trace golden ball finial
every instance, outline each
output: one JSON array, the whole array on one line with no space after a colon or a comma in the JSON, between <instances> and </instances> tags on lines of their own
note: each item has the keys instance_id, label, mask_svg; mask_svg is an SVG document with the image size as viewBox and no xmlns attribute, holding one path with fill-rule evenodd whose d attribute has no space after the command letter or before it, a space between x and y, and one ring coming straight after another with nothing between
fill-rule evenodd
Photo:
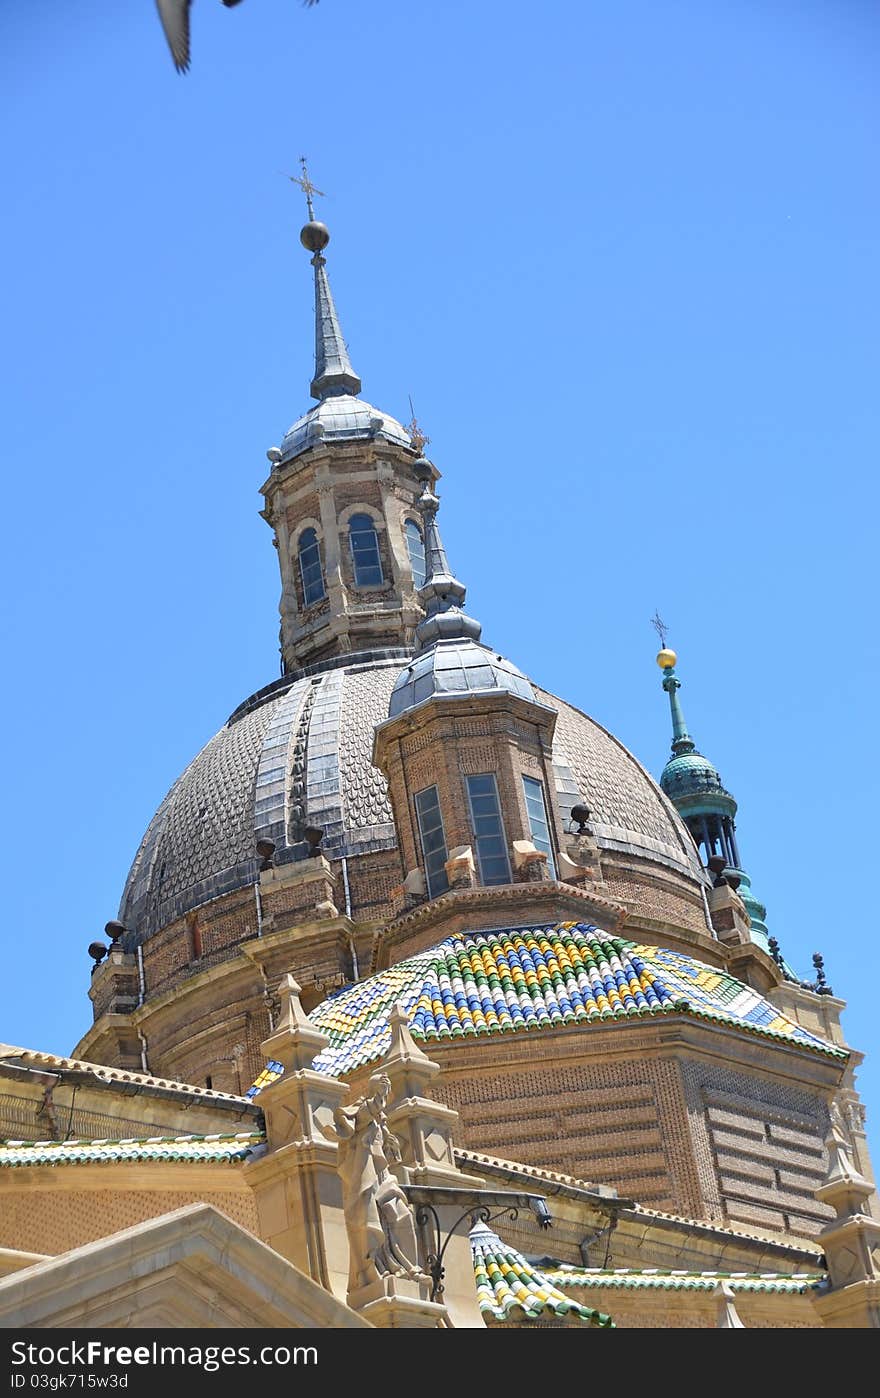
<instances>
[{"instance_id":1,"label":"golden ball finial","mask_svg":"<svg viewBox=\"0 0 880 1398\"><path fill-rule=\"evenodd\" d=\"M677 661L677 657L676 652L665 647L658 652L656 659L659 666L663 670L674 668Z\"/></svg>"}]
</instances>

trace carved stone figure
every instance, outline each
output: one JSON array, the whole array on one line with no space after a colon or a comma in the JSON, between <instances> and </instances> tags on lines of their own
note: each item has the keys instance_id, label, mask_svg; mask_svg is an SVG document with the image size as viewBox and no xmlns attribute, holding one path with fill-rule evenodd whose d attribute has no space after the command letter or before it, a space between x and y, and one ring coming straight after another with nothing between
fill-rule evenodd
<instances>
[{"instance_id":1,"label":"carved stone figure","mask_svg":"<svg viewBox=\"0 0 880 1398\"><path fill-rule=\"evenodd\" d=\"M419 1267L414 1220L410 1206L402 1189L389 1167L389 1159L400 1160L399 1143L388 1127L385 1109L392 1085L386 1074L378 1073L369 1078L369 1091L350 1106L336 1108L333 1120L333 1133L340 1144L339 1169L343 1191L343 1205L350 1252L348 1296L386 1276L399 1276L418 1281L428 1280Z\"/></svg>"}]
</instances>

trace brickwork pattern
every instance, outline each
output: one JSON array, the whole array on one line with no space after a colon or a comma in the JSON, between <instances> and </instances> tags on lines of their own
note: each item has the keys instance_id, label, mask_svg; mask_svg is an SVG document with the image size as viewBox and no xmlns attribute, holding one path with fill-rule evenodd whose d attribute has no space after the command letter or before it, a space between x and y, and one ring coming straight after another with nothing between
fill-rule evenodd
<instances>
[{"instance_id":1,"label":"brickwork pattern","mask_svg":"<svg viewBox=\"0 0 880 1398\"><path fill-rule=\"evenodd\" d=\"M827 1110L818 1092L729 1069L694 1061L684 1065L683 1080L704 1194L717 1199L721 1217L731 1223L813 1238L834 1212L817 1200L814 1191L823 1180L828 1163L823 1141L827 1130Z\"/></svg>"},{"instance_id":2,"label":"brickwork pattern","mask_svg":"<svg viewBox=\"0 0 880 1398\"><path fill-rule=\"evenodd\" d=\"M535 1066L499 1072L486 1068L480 1075L448 1072L439 1081L438 1096L461 1114L458 1143L467 1149L502 1152L506 1157L566 1173L583 1180L615 1186L621 1194L662 1209L690 1210L699 1216L683 1115L683 1101L676 1065L659 1060L641 1062L569 1063L535 1044L528 1055Z\"/></svg>"},{"instance_id":3,"label":"brickwork pattern","mask_svg":"<svg viewBox=\"0 0 880 1398\"><path fill-rule=\"evenodd\" d=\"M182 1189L157 1190L116 1188L113 1181L119 1172L112 1166L106 1167L108 1188L87 1190L62 1188L31 1189L0 1193L0 1246L26 1251L56 1255L193 1203L209 1203L251 1232L258 1234L258 1224L252 1193L243 1189L224 1187L222 1175L215 1189L200 1188L197 1192L185 1187L186 1172L192 1167L183 1164L180 1168ZM216 1166L218 1173L235 1167Z\"/></svg>"}]
</instances>

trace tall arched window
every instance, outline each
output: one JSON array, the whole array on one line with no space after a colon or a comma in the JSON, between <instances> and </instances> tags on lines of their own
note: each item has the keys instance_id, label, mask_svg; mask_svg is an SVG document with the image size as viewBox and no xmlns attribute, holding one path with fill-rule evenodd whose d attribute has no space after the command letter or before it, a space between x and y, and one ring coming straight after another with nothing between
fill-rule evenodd
<instances>
[{"instance_id":1,"label":"tall arched window","mask_svg":"<svg viewBox=\"0 0 880 1398\"><path fill-rule=\"evenodd\" d=\"M299 538L299 562L303 591L304 605L308 606L325 596L325 589L318 538L314 528L309 527L303 531Z\"/></svg>"},{"instance_id":2,"label":"tall arched window","mask_svg":"<svg viewBox=\"0 0 880 1398\"><path fill-rule=\"evenodd\" d=\"M381 586L384 581L377 535L372 518L366 514L356 514L351 517L349 524L349 535L356 585L363 587L372 587Z\"/></svg>"},{"instance_id":3,"label":"tall arched window","mask_svg":"<svg viewBox=\"0 0 880 1398\"><path fill-rule=\"evenodd\" d=\"M418 589L422 587L426 579L426 557L424 537L418 523L412 519L406 519L405 532L415 588Z\"/></svg>"}]
</instances>

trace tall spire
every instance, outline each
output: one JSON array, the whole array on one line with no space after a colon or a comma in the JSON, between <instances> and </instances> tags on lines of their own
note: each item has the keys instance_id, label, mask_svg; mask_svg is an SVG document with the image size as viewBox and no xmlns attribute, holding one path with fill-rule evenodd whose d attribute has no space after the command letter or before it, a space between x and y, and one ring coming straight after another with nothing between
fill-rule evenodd
<instances>
[{"instance_id":1,"label":"tall spire","mask_svg":"<svg viewBox=\"0 0 880 1398\"><path fill-rule=\"evenodd\" d=\"M675 673L676 653L665 646L665 629L657 618L654 623L660 633L663 645L656 658L663 673L662 686L669 696L672 724L672 755L660 776L660 786L676 807L708 864L713 857L724 859L725 870L738 877L738 890L751 919L752 939L767 950L766 908L752 895L749 877L742 868L735 831L736 801L723 785L719 773L710 760L699 752L688 730L678 693L681 685Z\"/></svg>"},{"instance_id":2,"label":"tall spire","mask_svg":"<svg viewBox=\"0 0 880 1398\"><path fill-rule=\"evenodd\" d=\"M417 594L426 614L416 629L417 653L423 652L437 641L459 638L479 642L482 625L462 611L467 589L451 572L436 520L440 502L433 490L433 475L431 466L423 457L415 463L414 469L424 488L416 505L423 518L426 565L426 579Z\"/></svg>"},{"instance_id":3,"label":"tall spire","mask_svg":"<svg viewBox=\"0 0 880 1398\"><path fill-rule=\"evenodd\" d=\"M313 254L311 261L314 268L315 286L315 373L310 386L311 395L318 400L342 394L359 395L362 386L360 378L353 369L342 333L326 270L326 260L321 254L331 238L326 225L314 218L313 195L324 195L309 179L305 157L301 157L302 177L288 177L303 189L307 202L309 221L301 230L300 237L303 246Z\"/></svg>"}]
</instances>

